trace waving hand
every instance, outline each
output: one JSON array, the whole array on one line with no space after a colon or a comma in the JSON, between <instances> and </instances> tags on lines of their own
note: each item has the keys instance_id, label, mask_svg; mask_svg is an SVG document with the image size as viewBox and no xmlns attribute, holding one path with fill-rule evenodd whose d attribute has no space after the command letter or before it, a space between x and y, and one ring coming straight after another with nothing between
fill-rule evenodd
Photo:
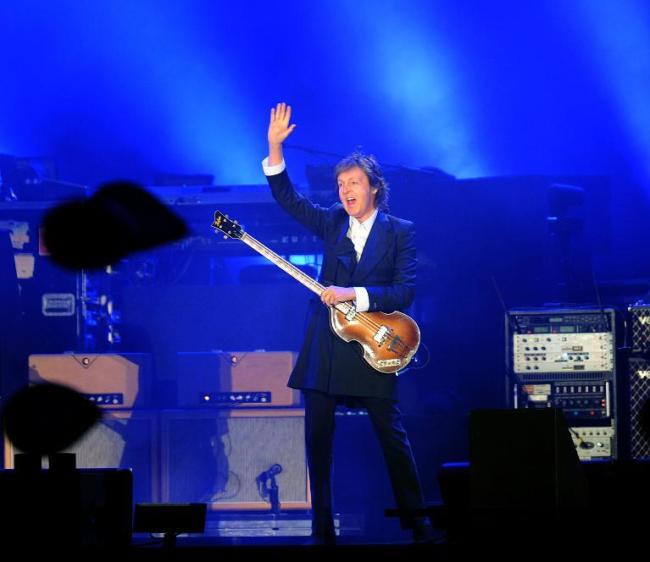
<instances>
[{"instance_id":1,"label":"waving hand","mask_svg":"<svg viewBox=\"0 0 650 562\"><path fill-rule=\"evenodd\" d=\"M290 124L292 110L290 106L283 102L276 104L276 107L271 109L270 119L268 131L269 153L269 165L279 164L283 160L282 149L282 144L295 128L296 124Z\"/></svg>"}]
</instances>

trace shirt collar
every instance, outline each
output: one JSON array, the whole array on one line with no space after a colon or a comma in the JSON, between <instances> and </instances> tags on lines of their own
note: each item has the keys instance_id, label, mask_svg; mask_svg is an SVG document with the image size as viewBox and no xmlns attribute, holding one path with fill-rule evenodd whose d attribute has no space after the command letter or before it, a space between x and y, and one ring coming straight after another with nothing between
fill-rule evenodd
<instances>
[{"instance_id":1,"label":"shirt collar","mask_svg":"<svg viewBox=\"0 0 650 562\"><path fill-rule=\"evenodd\" d=\"M350 228L353 230L357 230L362 229L368 232L370 231L375 221L378 214L378 209L375 209L372 215L367 219L363 223L354 217L350 216L349 221Z\"/></svg>"}]
</instances>

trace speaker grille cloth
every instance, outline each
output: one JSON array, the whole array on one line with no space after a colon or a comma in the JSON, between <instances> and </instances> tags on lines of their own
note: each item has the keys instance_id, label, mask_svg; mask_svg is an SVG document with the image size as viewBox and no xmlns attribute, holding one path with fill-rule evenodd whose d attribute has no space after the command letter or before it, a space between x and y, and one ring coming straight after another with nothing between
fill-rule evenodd
<instances>
[{"instance_id":1,"label":"speaker grille cloth","mask_svg":"<svg viewBox=\"0 0 650 562\"><path fill-rule=\"evenodd\" d=\"M157 500L156 480L154 476L155 466L154 457L155 437L152 416L137 417L132 411L127 415L122 411L114 417L106 416L94 426L79 440L75 444L64 451L75 454L77 468L118 468L133 469L134 500L138 502L149 502ZM48 468L47 456L43 461L43 467ZM12 452L21 452L12 447Z\"/></svg>"},{"instance_id":2,"label":"speaker grille cloth","mask_svg":"<svg viewBox=\"0 0 650 562\"><path fill-rule=\"evenodd\" d=\"M629 308L631 331L631 345L633 353L644 353L650 351L650 306L631 306Z\"/></svg>"},{"instance_id":3,"label":"speaker grille cloth","mask_svg":"<svg viewBox=\"0 0 650 562\"><path fill-rule=\"evenodd\" d=\"M650 436L648 432L648 428L643 428L641 420L641 412L649 408L650 392L650 362L641 358L629 358L630 394L630 453L633 459L650 458Z\"/></svg>"},{"instance_id":4,"label":"speaker grille cloth","mask_svg":"<svg viewBox=\"0 0 650 562\"><path fill-rule=\"evenodd\" d=\"M169 420L167 469L169 486L168 494L170 502L183 502L198 501L214 503L226 502L247 503L266 501L259 493L256 477L276 463L282 466L282 472L275 476L279 489L280 502L306 501L307 475L304 441L304 418L293 416L215 417L211 418L201 417Z\"/></svg>"}]
</instances>

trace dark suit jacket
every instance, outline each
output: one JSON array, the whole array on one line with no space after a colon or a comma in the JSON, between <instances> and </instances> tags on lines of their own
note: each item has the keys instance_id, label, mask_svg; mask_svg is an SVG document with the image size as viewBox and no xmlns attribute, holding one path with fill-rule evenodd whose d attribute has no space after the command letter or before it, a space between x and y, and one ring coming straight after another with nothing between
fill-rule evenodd
<instances>
[{"instance_id":1,"label":"dark suit jacket","mask_svg":"<svg viewBox=\"0 0 650 562\"><path fill-rule=\"evenodd\" d=\"M324 241L324 257L320 281L324 285L365 287L369 293L370 311L389 312L406 309L413 301L415 289L416 259L413 224L379 211L358 265L353 244L346 235L349 227L349 217L340 202L327 209L315 204L295 190L286 171L268 178L273 196L283 209ZM361 346L355 342L345 342L330 329L328 308L314 297L305 338L297 364L289 380L289 387L319 390L333 395L375 397L397 399L396 376L380 373L369 366L363 358Z\"/></svg>"}]
</instances>

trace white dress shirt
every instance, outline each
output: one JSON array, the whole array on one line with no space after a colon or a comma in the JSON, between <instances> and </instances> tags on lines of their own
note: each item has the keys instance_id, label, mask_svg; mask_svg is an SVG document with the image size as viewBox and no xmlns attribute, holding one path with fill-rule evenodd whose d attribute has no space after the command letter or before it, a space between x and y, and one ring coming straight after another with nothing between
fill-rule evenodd
<instances>
[{"instance_id":1,"label":"white dress shirt","mask_svg":"<svg viewBox=\"0 0 650 562\"><path fill-rule=\"evenodd\" d=\"M373 225L377 216L378 211L376 208L374 212L366 221L362 222L353 217L349 217L349 228L347 232L347 236L353 243L356 253L357 259L357 263L360 261L362 253ZM369 296L365 287L353 287L355 294L355 307L358 312L364 312L369 310ZM276 175L282 173L286 167L284 160L279 164L270 166L268 164L268 156L262 162L263 169L266 176Z\"/></svg>"}]
</instances>

